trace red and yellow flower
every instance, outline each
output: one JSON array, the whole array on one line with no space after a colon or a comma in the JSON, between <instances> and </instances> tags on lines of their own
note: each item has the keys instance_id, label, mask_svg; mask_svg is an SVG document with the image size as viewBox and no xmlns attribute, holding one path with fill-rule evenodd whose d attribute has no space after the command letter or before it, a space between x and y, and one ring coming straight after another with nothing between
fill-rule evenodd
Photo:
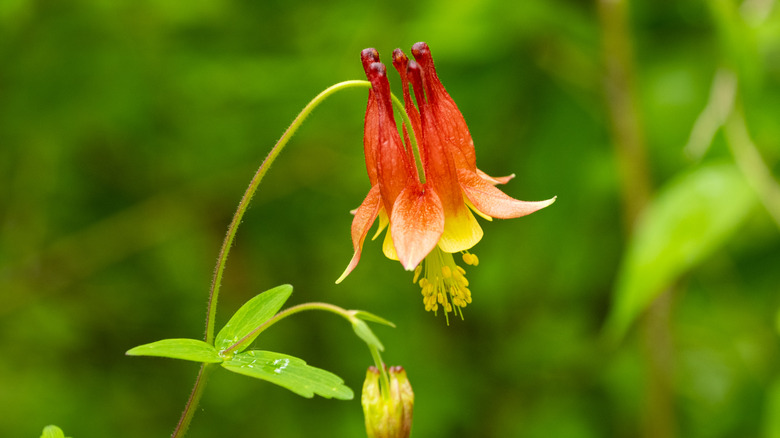
<instances>
[{"instance_id":1,"label":"red and yellow flower","mask_svg":"<svg viewBox=\"0 0 780 438\"><path fill-rule=\"evenodd\" d=\"M375 236L388 227L382 250L386 256L400 261L406 270L415 270L414 281L421 285L426 310L437 311L440 305L448 313L462 308L472 301L464 269L455 263L453 253L462 252L465 264L476 265L478 258L468 251L482 238L483 232L472 211L485 219L522 217L552 204L556 198L535 202L521 201L510 197L494 186L510 181L513 176L494 178L477 169L473 141L464 118L438 78L428 46L424 43L416 43L411 50L416 61L409 60L399 48L393 52L393 64L401 76L405 109L412 126L403 125L404 142L399 134L393 113L390 89L385 67L374 49L364 49L361 56L367 76L372 85L367 106L364 133L364 149L371 188L365 199L355 212L352 228L352 239L355 252L349 265L337 283L343 280L357 265L365 238L372 224L379 218L379 228ZM423 172L419 176L410 136L415 136ZM417 108L412 101L410 84L417 102Z\"/></svg>"}]
</instances>

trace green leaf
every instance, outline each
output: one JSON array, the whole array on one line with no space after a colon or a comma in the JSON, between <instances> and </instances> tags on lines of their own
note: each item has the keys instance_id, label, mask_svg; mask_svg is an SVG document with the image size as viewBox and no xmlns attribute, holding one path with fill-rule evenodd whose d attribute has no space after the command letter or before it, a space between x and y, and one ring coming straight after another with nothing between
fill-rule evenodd
<instances>
[{"instance_id":1,"label":"green leaf","mask_svg":"<svg viewBox=\"0 0 780 438\"><path fill-rule=\"evenodd\" d=\"M381 352L385 350L381 342L365 322L359 319L352 319L351 321L353 329L357 336L363 340L367 344L374 347Z\"/></svg>"},{"instance_id":2,"label":"green leaf","mask_svg":"<svg viewBox=\"0 0 780 438\"><path fill-rule=\"evenodd\" d=\"M166 339L155 342L138 346L126 352L127 355L134 356L154 356L210 363L219 363L223 360L213 346L201 340L189 339Z\"/></svg>"},{"instance_id":3,"label":"green leaf","mask_svg":"<svg viewBox=\"0 0 780 438\"><path fill-rule=\"evenodd\" d=\"M43 430L42 434L40 438L65 438L64 432L58 427L54 425L47 425Z\"/></svg>"},{"instance_id":4,"label":"green leaf","mask_svg":"<svg viewBox=\"0 0 780 438\"><path fill-rule=\"evenodd\" d=\"M236 373L268 381L288 389L295 393L310 399L315 394L328 398L335 398L343 400L351 400L354 396L352 390L343 384L343 379L327 371L307 365L305 361L299 358L274 352L255 350L236 354L221 365L225 368Z\"/></svg>"},{"instance_id":5,"label":"green leaf","mask_svg":"<svg viewBox=\"0 0 780 438\"><path fill-rule=\"evenodd\" d=\"M395 324L383 318L368 312L360 310L354 312L354 316L358 318L366 321L378 323L395 328Z\"/></svg>"},{"instance_id":6,"label":"green leaf","mask_svg":"<svg viewBox=\"0 0 780 438\"><path fill-rule=\"evenodd\" d=\"M292 285L281 285L257 295L242 306L231 318L217 335L215 341L216 348L221 351L231 346L249 334L276 314L292 293ZM256 337L256 335L245 340L236 352L246 349Z\"/></svg>"},{"instance_id":7,"label":"green leaf","mask_svg":"<svg viewBox=\"0 0 780 438\"><path fill-rule=\"evenodd\" d=\"M605 327L605 334L610 342L618 342L635 318L681 275L718 249L721 244L735 232L756 202L756 196L737 169L731 163L702 166L669 183L645 209L635 229L622 262L613 296L612 308Z\"/></svg>"}]
</instances>

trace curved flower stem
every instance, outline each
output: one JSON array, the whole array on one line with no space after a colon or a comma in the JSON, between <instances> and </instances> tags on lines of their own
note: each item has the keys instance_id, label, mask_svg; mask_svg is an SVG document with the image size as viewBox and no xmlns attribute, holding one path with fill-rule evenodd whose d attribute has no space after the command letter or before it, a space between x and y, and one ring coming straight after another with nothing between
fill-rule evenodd
<instances>
[{"instance_id":1,"label":"curved flower stem","mask_svg":"<svg viewBox=\"0 0 780 438\"><path fill-rule=\"evenodd\" d=\"M308 103L283 134L256 172L241 200L231 223L219 253L210 289L206 323L205 341L213 345L215 319L219 292L223 273L229 252L236 234L239 225L257 188L273 162L292 136L311 112L323 101L328 97L338 91L350 88L371 88L369 81L352 80L338 83L324 90ZM186 433L202 394L205 384L208 370L212 368L209 364L202 364L194 386L181 417L173 433L172 438L180 438Z\"/></svg>"},{"instance_id":2,"label":"curved flower stem","mask_svg":"<svg viewBox=\"0 0 780 438\"><path fill-rule=\"evenodd\" d=\"M371 84L367 81L351 80L336 84L328 88L319 94L307 104L283 134L261 165L251 181L241 201L230 225L219 254L210 290L206 327L205 342L213 343L215 318L218 298L223 273L227 258L239 225L249 203L263 178L274 161L286 145L290 138L297 130L309 114L325 99L339 90L350 88L370 88Z\"/></svg>"},{"instance_id":3,"label":"curved flower stem","mask_svg":"<svg viewBox=\"0 0 780 438\"><path fill-rule=\"evenodd\" d=\"M231 222L219 253L210 288L206 321L205 343L213 344L215 320L219 293L223 274L229 252L241 221L255 192L271 165L306 118L316 107L328 97L338 91L350 88L371 88L371 82L360 80L351 80L338 83L324 90L309 102L298 115L276 143L253 177L239 204ZM196 379L195 385L172 437L178 438L184 435L194 414L195 408L199 403L206 380L206 371L212 368L207 364L203 364ZM258 334L277 321L300 311L316 309L334 312L351 320L354 316L342 308L325 303L310 303L292 307L282 312L256 329ZM394 104L398 107L407 126L412 126L401 101L393 95ZM416 160L421 169L419 149L415 137L410 135ZM380 367L383 375L383 384L389 391L389 380L383 367ZM376 362L379 353L371 350ZM226 352L237 348L237 344L233 344Z\"/></svg>"},{"instance_id":4,"label":"curved flower stem","mask_svg":"<svg viewBox=\"0 0 780 438\"><path fill-rule=\"evenodd\" d=\"M308 310L319 310L328 311L343 317L351 322L354 317L352 312L331 304L322 302L312 302L298 305L288 308L278 313L227 348L219 352L222 356L230 354L240 347L244 345L250 340L255 338L261 333L277 322L287 317L300 312Z\"/></svg>"},{"instance_id":5,"label":"curved flower stem","mask_svg":"<svg viewBox=\"0 0 780 438\"><path fill-rule=\"evenodd\" d=\"M210 290L206 327L205 342L213 343L215 318L218 298L223 273L229 251L242 218L261 181L274 161L286 145L290 138L300 126L308 115L325 99L339 90L350 88L371 88L370 81L352 80L342 82L329 87L318 95L307 104L284 133L263 162L251 181L239 204L238 208L229 227L218 257ZM393 102L401 114L407 126L412 127L409 117L404 108L403 104L396 96L392 95ZM413 132L410 138L418 168L422 170L419 148ZM421 173L421 182L425 182L425 175Z\"/></svg>"}]
</instances>

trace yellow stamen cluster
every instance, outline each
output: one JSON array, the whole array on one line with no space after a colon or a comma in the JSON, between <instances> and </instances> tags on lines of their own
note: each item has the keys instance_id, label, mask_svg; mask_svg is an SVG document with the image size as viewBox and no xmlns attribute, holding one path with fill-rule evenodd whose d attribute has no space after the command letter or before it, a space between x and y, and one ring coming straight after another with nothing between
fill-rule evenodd
<instances>
[{"instance_id":1,"label":"yellow stamen cluster","mask_svg":"<svg viewBox=\"0 0 780 438\"><path fill-rule=\"evenodd\" d=\"M437 312L440 305L444 310L447 321L449 312L458 312L462 318L462 308L472 302L471 292L468 288L469 283L465 276L465 270L461 267L456 265L452 254L443 251L436 247L415 270L414 282L420 284L426 311ZM479 263L475 254L464 253L464 262L475 266ZM420 277L424 270L424 276Z\"/></svg>"}]
</instances>

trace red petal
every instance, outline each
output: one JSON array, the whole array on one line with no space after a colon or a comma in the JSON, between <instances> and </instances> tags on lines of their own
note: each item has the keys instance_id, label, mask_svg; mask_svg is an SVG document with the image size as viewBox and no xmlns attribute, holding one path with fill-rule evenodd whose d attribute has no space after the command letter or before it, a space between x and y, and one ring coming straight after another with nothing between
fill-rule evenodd
<instances>
[{"instance_id":1,"label":"red petal","mask_svg":"<svg viewBox=\"0 0 780 438\"><path fill-rule=\"evenodd\" d=\"M422 141L421 137L421 126L420 115L411 98L409 82L407 71L409 59L400 49L395 49L393 53L393 65L398 72L401 79L405 110L410 119L412 126L412 132L418 144ZM407 152L413 164L415 164L415 170L417 172L413 149L409 139L408 127L404 124L403 128L405 143L407 148Z\"/></svg>"},{"instance_id":2,"label":"red petal","mask_svg":"<svg viewBox=\"0 0 780 438\"><path fill-rule=\"evenodd\" d=\"M433 189L420 186L410 186L403 190L396 200L391 217L391 231L394 245L399 259L405 269L412 270L433 250L444 230L444 212L441 201Z\"/></svg>"},{"instance_id":3,"label":"red petal","mask_svg":"<svg viewBox=\"0 0 780 438\"><path fill-rule=\"evenodd\" d=\"M364 124L364 153L367 171L371 185L374 186L377 182L377 175L376 152L378 148L378 138L379 124L377 114L377 106L373 91L369 89L369 95Z\"/></svg>"},{"instance_id":4,"label":"red petal","mask_svg":"<svg viewBox=\"0 0 780 438\"><path fill-rule=\"evenodd\" d=\"M544 201L528 202L515 199L507 195L498 189L475 173L462 169L458 171L458 178L462 188L466 196L469 200L480 212L492 217L504 219L520 217L527 215L550 205L555 201L555 197Z\"/></svg>"},{"instance_id":5,"label":"red petal","mask_svg":"<svg viewBox=\"0 0 780 438\"><path fill-rule=\"evenodd\" d=\"M364 122L364 152L367 171L371 185L375 185L377 181L376 151L378 147L378 132L379 126L377 105L373 90L369 88L368 100ZM366 48L361 53L361 60L367 77L370 71L370 65L375 62L379 62L379 55L375 48Z\"/></svg>"},{"instance_id":6,"label":"red petal","mask_svg":"<svg viewBox=\"0 0 780 438\"><path fill-rule=\"evenodd\" d=\"M482 230L465 203L464 196L457 177L458 161L457 152L452 146L452 139L443 128L437 112L432 110L431 100L427 102L421 97L425 94L422 90L423 82L419 66L414 62L409 62L408 71L420 109L422 129L422 143L421 152L426 178L426 184L434 188L443 206L445 218L445 226L439 245L445 252L454 252L466 250L475 245L482 238Z\"/></svg>"},{"instance_id":7,"label":"red petal","mask_svg":"<svg viewBox=\"0 0 780 438\"><path fill-rule=\"evenodd\" d=\"M356 209L351 228L352 239L355 252L352 259L343 274L336 280L336 284L340 283L358 264L362 250L362 246L368 231L374 222L379 212L382 205L379 188L376 184L371 189L361 205Z\"/></svg>"},{"instance_id":8,"label":"red petal","mask_svg":"<svg viewBox=\"0 0 780 438\"><path fill-rule=\"evenodd\" d=\"M377 172L377 179L386 211L391 212L394 201L401 191L417 177L411 160L403 146L393 115L390 88L384 65L378 63L370 64L368 77L371 82L376 102L377 114L377 130L375 134L376 138L376 145L375 156Z\"/></svg>"},{"instance_id":9,"label":"red petal","mask_svg":"<svg viewBox=\"0 0 780 438\"><path fill-rule=\"evenodd\" d=\"M453 148L452 153L456 167L476 170L476 161L473 141L465 121L455 102L448 93L438 77L430 50L427 44L423 42L417 42L412 48L412 53L422 70L424 76L425 92L431 109L438 121L440 129Z\"/></svg>"}]
</instances>

